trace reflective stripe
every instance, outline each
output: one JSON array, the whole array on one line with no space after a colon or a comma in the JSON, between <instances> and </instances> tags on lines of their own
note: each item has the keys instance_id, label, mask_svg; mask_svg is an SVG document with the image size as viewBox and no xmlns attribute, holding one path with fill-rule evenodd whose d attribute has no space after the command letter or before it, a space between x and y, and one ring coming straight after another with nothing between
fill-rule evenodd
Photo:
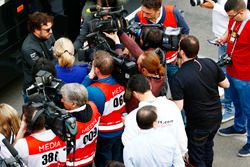
<instances>
[{"instance_id":1,"label":"reflective stripe","mask_svg":"<svg viewBox=\"0 0 250 167\"><path fill-rule=\"evenodd\" d=\"M166 63L169 64L167 63L171 63L175 61L177 57L177 52L170 57L166 59Z\"/></svg>"},{"instance_id":2,"label":"reflective stripe","mask_svg":"<svg viewBox=\"0 0 250 167\"><path fill-rule=\"evenodd\" d=\"M119 129L123 127L124 126L122 121L121 123L113 125L103 126L99 125L99 131L107 131Z\"/></svg>"},{"instance_id":3,"label":"reflective stripe","mask_svg":"<svg viewBox=\"0 0 250 167\"><path fill-rule=\"evenodd\" d=\"M68 166L75 166L87 164L87 163L92 162L93 158L94 158L95 154L92 154L91 156L85 159L79 160L80 161L71 162L67 161L66 164Z\"/></svg>"}]
</instances>

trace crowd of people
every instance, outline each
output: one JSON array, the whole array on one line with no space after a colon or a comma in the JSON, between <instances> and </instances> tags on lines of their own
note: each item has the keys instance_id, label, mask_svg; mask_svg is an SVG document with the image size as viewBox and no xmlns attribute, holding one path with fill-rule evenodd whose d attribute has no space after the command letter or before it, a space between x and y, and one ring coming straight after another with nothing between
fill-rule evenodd
<instances>
[{"instance_id":1,"label":"crowd of people","mask_svg":"<svg viewBox=\"0 0 250 167\"><path fill-rule=\"evenodd\" d=\"M86 6L83 10L84 19L80 33L73 43L67 36L55 40L52 30L54 17L42 12L35 12L30 15L28 22L29 33L23 43L22 50L22 60L24 79L22 92L24 103L21 117L19 117L17 111L9 105L4 103L0 104L0 153L1 163L7 164L14 160L22 166L46 166L117 167L139 167L143 166L158 167L182 167L187 166L212 167L214 139L217 132L222 136L243 135L247 134L247 143L239 150L238 155L242 157L250 156L250 63L250 57L249 53L250 45L250 13L244 0L208 0L199 6L213 9L213 31L216 38L215 42L219 47L218 56L225 55L230 56L230 61L226 63L226 67L221 67L212 59L198 57L200 47L198 38L189 34L189 28L183 16L175 6L163 4L161 0L141 0L141 7L134 17L134 21L146 25L162 25L166 27L181 28L181 36L177 44L177 50L166 50L161 46L164 33L162 29L156 26L142 26L138 35L128 34L124 27L111 32L98 32L110 47L102 49L95 48L91 56L91 62L76 64L75 59L85 46L84 42L91 31L88 26L95 16L91 13L85 13ZM74 118L72 123L66 122L66 118L62 117L66 125L64 133L58 135L51 124L58 124L55 118L48 124L48 115L46 111L50 102L54 102L64 116ZM116 68L120 65L116 59L125 60L136 64L136 74L129 75L125 83L114 75L119 72ZM87 2L95 5L99 11L102 6L105 13L120 4L113 0ZM11 153L6 146L4 138L17 150L21 159L13 159ZM221 122L230 120L234 112L234 124L228 128L220 129ZM220 99L218 87L224 88L224 100ZM67 135L71 129L78 129L69 139ZM35 87L40 96L36 96L30 92ZM48 76L40 76L46 71ZM100 20L111 18L105 16ZM218 23L219 18L224 24Z\"/></svg>"}]
</instances>

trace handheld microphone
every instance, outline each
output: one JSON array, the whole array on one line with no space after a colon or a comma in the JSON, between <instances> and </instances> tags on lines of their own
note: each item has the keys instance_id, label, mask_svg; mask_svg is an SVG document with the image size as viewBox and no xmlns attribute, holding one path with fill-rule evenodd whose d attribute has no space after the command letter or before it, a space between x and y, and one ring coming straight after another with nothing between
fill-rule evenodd
<instances>
[{"instance_id":1,"label":"handheld microphone","mask_svg":"<svg viewBox=\"0 0 250 167\"><path fill-rule=\"evenodd\" d=\"M19 156L17 151L16 150L9 142L5 137L2 141L7 148L11 154L16 160L18 164L22 167L24 167L22 160L21 162L21 157Z\"/></svg>"}]
</instances>

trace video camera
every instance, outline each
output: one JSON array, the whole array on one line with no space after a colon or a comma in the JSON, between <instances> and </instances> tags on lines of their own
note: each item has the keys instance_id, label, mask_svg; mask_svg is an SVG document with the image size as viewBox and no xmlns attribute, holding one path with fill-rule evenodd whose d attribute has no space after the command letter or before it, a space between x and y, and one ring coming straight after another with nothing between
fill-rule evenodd
<instances>
[{"instance_id":1,"label":"video camera","mask_svg":"<svg viewBox=\"0 0 250 167\"><path fill-rule=\"evenodd\" d=\"M118 56L115 52L110 46L105 38L98 32L94 32L87 35L87 40L89 48L79 51L78 56L79 61L92 62L94 53L98 50L104 50L110 53L113 58L115 63L114 70L112 76L114 76L121 85L125 85L130 77L132 75L137 73L137 67L136 62L128 60L128 59L122 56Z\"/></svg>"},{"instance_id":2,"label":"video camera","mask_svg":"<svg viewBox=\"0 0 250 167\"><path fill-rule=\"evenodd\" d=\"M77 129L76 118L67 113L67 111L58 107L52 102L45 102L41 103L33 103L32 106L35 106L33 107L38 108L38 111L34 117L33 115L32 122L35 122L38 117L42 114L45 116L45 121L46 119L45 125L46 123L46 128L50 129L58 136L64 141L72 141L74 138L77 132Z\"/></svg>"},{"instance_id":3,"label":"video camera","mask_svg":"<svg viewBox=\"0 0 250 167\"><path fill-rule=\"evenodd\" d=\"M60 100L61 98L59 91L60 93L60 88L62 87L63 83L63 81L54 77L51 73L43 70L40 70L36 75L35 79L35 83L26 89L26 93L29 99L29 101L35 102L52 101L61 106Z\"/></svg>"},{"instance_id":4,"label":"video camera","mask_svg":"<svg viewBox=\"0 0 250 167\"><path fill-rule=\"evenodd\" d=\"M36 79L35 77L36 82L27 89L26 88L26 92L29 98L29 101L34 107L39 109L39 112L37 112L36 117L38 118L40 114L44 114L46 122L46 127L50 129L63 140L65 141L69 141L73 140L74 137L77 132L76 119L67 113L66 110L60 108L54 103L59 103L59 102L61 98L60 93L60 89L63 84L62 80L57 79L50 73L46 71L40 70L36 75Z\"/></svg>"},{"instance_id":5,"label":"video camera","mask_svg":"<svg viewBox=\"0 0 250 167\"><path fill-rule=\"evenodd\" d=\"M97 10L94 16L96 18L88 22L89 28L90 33L95 32L101 31L104 32L114 32L126 28L128 24L127 20L124 17L124 15L128 13L127 12L122 6L118 8L114 7L102 7L94 8Z\"/></svg>"},{"instance_id":6,"label":"video camera","mask_svg":"<svg viewBox=\"0 0 250 167\"><path fill-rule=\"evenodd\" d=\"M178 50L178 46L181 36L181 29L180 27L176 28L170 27L165 27L164 25L160 24L144 24L136 22L132 22L132 24L127 27L129 34L134 35L137 39L138 40L142 34L144 28L157 28L162 31L162 37L161 44L160 48L166 51Z\"/></svg>"}]
</instances>

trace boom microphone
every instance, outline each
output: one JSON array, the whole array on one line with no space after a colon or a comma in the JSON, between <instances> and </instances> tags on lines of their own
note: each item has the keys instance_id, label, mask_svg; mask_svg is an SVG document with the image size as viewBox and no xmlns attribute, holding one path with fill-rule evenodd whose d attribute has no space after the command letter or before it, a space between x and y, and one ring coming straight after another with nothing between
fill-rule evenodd
<instances>
[{"instance_id":1,"label":"boom microphone","mask_svg":"<svg viewBox=\"0 0 250 167\"><path fill-rule=\"evenodd\" d=\"M86 13L92 13L99 12L105 10L110 10L118 8L116 7L105 7L93 6L91 7L87 9L86 8Z\"/></svg>"},{"instance_id":2,"label":"boom microphone","mask_svg":"<svg viewBox=\"0 0 250 167\"><path fill-rule=\"evenodd\" d=\"M20 156L19 156L17 151L16 150L9 142L5 137L2 141L7 148L11 154L16 160L21 167L24 167L23 162L21 160Z\"/></svg>"}]
</instances>

